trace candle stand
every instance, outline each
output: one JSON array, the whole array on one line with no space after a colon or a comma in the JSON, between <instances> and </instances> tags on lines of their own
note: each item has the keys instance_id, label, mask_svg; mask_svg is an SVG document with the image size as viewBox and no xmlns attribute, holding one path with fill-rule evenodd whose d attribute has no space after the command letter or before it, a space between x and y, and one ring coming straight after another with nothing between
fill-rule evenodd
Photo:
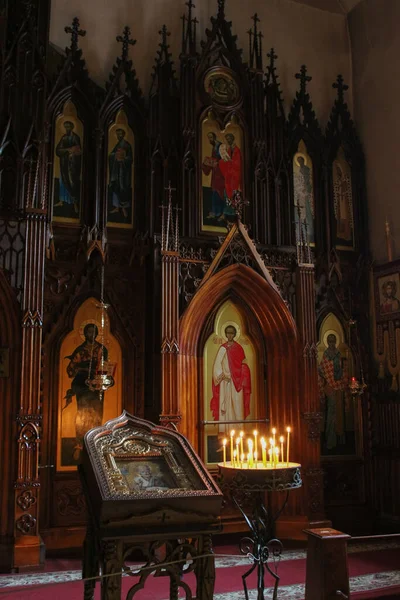
<instances>
[{"instance_id":1,"label":"candle stand","mask_svg":"<svg viewBox=\"0 0 400 600\"><path fill-rule=\"evenodd\" d=\"M279 577L277 572L283 546L280 540L275 538L275 524L287 503L290 490L300 488L302 484L300 469L301 465L296 463L279 463L274 466L265 467L262 463L258 463L256 468L245 468L233 467L230 462L218 464L220 476L219 485L225 497L229 498L242 514L250 530L251 534L242 539L239 546L241 553L247 555L253 565L242 577L246 600L249 600L246 578L257 568L257 600L264 600L264 576L266 571L275 579L274 587L273 600L277 600ZM273 513L271 508L265 506L265 494L282 492L282 501L277 511Z\"/></svg>"}]
</instances>

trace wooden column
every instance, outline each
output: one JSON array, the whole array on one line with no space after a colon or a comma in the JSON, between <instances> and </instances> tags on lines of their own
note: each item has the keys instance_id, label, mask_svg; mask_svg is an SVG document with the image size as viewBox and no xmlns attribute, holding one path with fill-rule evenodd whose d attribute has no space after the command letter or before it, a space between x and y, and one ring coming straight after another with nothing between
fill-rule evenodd
<instances>
[{"instance_id":1,"label":"wooden column","mask_svg":"<svg viewBox=\"0 0 400 600\"><path fill-rule=\"evenodd\" d=\"M308 537L306 579L305 600L327 600L333 598L350 598L349 578L347 556L347 541L351 536L330 528L319 528L315 529L304 530Z\"/></svg>"},{"instance_id":2,"label":"wooden column","mask_svg":"<svg viewBox=\"0 0 400 600\"><path fill-rule=\"evenodd\" d=\"M301 446L305 500L306 504L305 509L309 522L314 523L325 524L324 517L323 486L323 471L320 464L320 426L322 418L318 389L316 337L315 298L314 284L314 264L298 264L296 275L297 323L303 351L302 366L302 396L301 413L302 423Z\"/></svg>"},{"instance_id":3,"label":"wooden column","mask_svg":"<svg viewBox=\"0 0 400 600\"><path fill-rule=\"evenodd\" d=\"M179 253L176 251L170 251L164 250L161 255L162 269L162 342L161 348L162 358L161 362L162 374L162 412L160 416L160 420L163 425L173 424L178 425L182 416L179 413L178 390L178 373L177 368L178 364L179 342L179 265Z\"/></svg>"},{"instance_id":4,"label":"wooden column","mask_svg":"<svg viewBox=\"0 0 400 600\"><path fill-rule=\"evenodd\" d=\"M40 493L39 470L39 456L41 417L41 363L44 261L46 230L46 218L45 211L40 209L31 209L27 211L26 220L25 272L22 309L22 337L21 386L19 406L17 410L17 429L18 463L17 478L14 485L14 551L13 564L14 568L39 565L43 560L40 555L41 542L39 534L39 497Z\"/></svg>"}]
</instances>

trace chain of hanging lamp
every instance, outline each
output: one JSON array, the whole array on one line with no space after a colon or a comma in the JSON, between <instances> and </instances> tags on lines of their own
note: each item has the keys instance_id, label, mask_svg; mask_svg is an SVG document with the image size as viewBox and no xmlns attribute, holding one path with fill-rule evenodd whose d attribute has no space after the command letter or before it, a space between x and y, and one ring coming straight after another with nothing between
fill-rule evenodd
<instances>
[{"instance_id":1,"label":"chain of hanging lamp","mask_svg":"<svg viewBox=\"0 0 400 600\"><path fill-rule=\"evenodd\" d=\"M100 309L100 318L101 328L99 341L101 346L100 351L100 357L98 361L96 359L95 370L92 369L94 361L95 341L93 339L89 368L89 376L86 382L87 385L90 390L100 392L101 395L109 388L113 385L113 379L108 370L108 361L104 358L105 329L106 317L108 305L104 301L104 262L101 267L101 278L100 303L96 305L96 308Z\"/></svg>"}]
</instances>

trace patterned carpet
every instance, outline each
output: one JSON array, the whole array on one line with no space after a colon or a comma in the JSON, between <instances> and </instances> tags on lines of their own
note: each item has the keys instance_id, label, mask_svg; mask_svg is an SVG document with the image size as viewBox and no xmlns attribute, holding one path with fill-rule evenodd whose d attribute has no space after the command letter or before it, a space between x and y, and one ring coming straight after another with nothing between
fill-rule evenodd
<instances>
[{"instance_id":1,"label":"patterned carpet","mask_svg":"<svg viewBox=\"0 0 400 600\"><path fill-rule=\"evenodd\" d=\"M11 600L79 600L83 597L83 585L78 561L51 560L46 563L47 572L0 576L0 599L7 598ZM400 569L400 543L392 543L373 543L349 546L350 587L353 598L366 598L380 595L378 592L399 586L400 599ZM241 576L250 565L248 557L237 555L237 547L225 546L216 548L216 559L217 575L214 600L243 600L244 595ZM279 572L281 579L278 597L287 600L304 600L306 550L288 550L282 556ZM168 600L168 595L166 591L168 585L165 579L150 578L145 589L136 595L137 600ZM131 578L124 576L123 589L125 593L134 582ZM256 600L257 594L255 589L249 589L249 600ZM194 578L191 573L187 578L187 583L194 589ZM272 587L265 590L265 598L272 598ZM255 588L255 578L250 581L249 588ZM99 585L97 585L95 599L100 597ZM73 568L66 569L68 565Z\"/></svg>"}]
</instances>

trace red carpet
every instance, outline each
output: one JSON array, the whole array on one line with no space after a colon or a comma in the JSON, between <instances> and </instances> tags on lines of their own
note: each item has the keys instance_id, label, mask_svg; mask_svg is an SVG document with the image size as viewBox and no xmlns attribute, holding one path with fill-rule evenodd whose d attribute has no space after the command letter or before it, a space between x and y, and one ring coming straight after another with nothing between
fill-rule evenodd
<instances>
[{"instance_id":1,"label":"red carpet","mask_svg":"<svg viewBox=\"0 0 400 600\"><path fill-rule=\"evenodd\" d=\"M79 560L51 560L46 563L46 573L37 573L29 575L0 576L0 600L7 597L11 600L81 600L83 596L83 583L79 581L65 581L66 578L75 579L79 577L80 564ZM393 546L388 548L354 552L350 547L349 566L352 599L359 600L375 599L385 597L400 598L400 547ZM238 556L236 547L221 546L215 549L218 564L214 597L219 600L238 600L244 597L241 577L251 566L244 557ZM279 598L301 600L304 596L304 587L306 564L303 551L287 551L288 560L282 560L279 566L280 586ZM137 593L134 600L167 600L169 596L169 579L165 577L149 577L145 589ZM132 585L137 582L137 578L123 577L123 599ZM185 581L195 592L195 579L192 573L185 577ZM254 572L247 580L249 589L256 587L256 576ZM100 600L100 587L97 583L95 596L96 600ZM272 586L274 580L266 578L266 587Z\"/></svg>"}]
</instances>

